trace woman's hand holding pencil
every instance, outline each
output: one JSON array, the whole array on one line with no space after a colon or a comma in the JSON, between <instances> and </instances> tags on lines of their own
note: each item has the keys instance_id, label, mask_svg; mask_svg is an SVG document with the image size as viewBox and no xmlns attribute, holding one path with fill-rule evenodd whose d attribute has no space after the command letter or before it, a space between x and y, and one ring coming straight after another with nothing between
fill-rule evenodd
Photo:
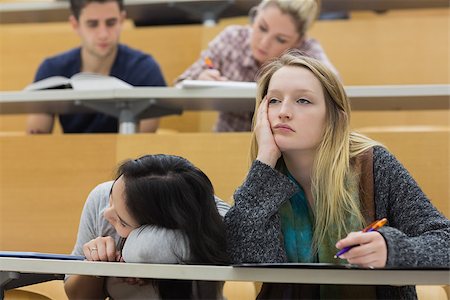
<instances>
[{"instance_id":1,"label":"woman's hand holding pencil","mask_svg":"<svg viewBox=\"0 0 450 300\"><path fill-rule=\"evenodd\" d=\"M216 69L213 62L209 57L205 57L204 61L205 65L205 70L200 73L197 79L198 80L223 81L227 81L229 79L221 75L219 70Z\"/></svg>"},{"instance_id":2,"label":"woman's hand holding pencil","mask_svg":"<svg viewBox=\"0 0 450 300\"><path fill-rule=\"evenodd\" d=\"M346 260L351 264L357 265L362 267L377 268L385 267L387 259L387 245L382 235L376 231L388 221L385 218L374 222L359 232L352 232L345 238L337 242L336 247L341 250L334 256Z\"/></svg>"}]
</instances>

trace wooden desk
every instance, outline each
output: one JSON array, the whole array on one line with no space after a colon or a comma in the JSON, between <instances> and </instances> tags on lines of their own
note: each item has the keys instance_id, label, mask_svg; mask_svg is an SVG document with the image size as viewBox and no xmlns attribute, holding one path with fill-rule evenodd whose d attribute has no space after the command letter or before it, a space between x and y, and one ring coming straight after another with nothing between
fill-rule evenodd
<instances>
[{"instance_id":1,"label":"wooden desk","mask_svg":"<svg viewBox=\"0 0 450 300\"><path fill-rule=\"evenodd\" d=\"M251 110L254 105L255 91L251 89L227 89L225 94L223 89L185 89L161 87L136 87L132 89L119 90L83 91L69 90L46 90L29 92L25 91L15 92L0 92L0 113L4 114L25 113L70 113L99 111L117 117L119 121L119 132L127 134L136 132L136 124L140 118L151 117L157 117L176 114L181 114L183 110L207 110L234 111Z\"/></svg>"},{"instance_id":2,"label":"wooden desk","mask_svg":"<svg viewBox=\"0 0 450 300\"><path fill-rule=\"evenodd\" d=\"M256 92L254 88L197 88L183 89L171 87L136 87L131 89L92 91L58 90L7 92L0 92L0 113L4 114L48 112L53 113L83 112L96 110L119 118L120 128L120 133L134 133L139 118L164 116L174 114L180 114L184 110L200 111L205 110L228 111L253 111ZM439 85L404 85L382 86L349 86L345 88L351 102L353 110L430 110L443 109L448 110L450 106L450 84L441 84Z\"/></svg>"},{"instance_id":3,"label":"wooden desk","mask_svg":"<svg viewBox=\"0 0 450 300\"><path fill-rule=\"evenodd\" d=\"M449 284L450 269L444 269L427 270L421 269L375 269L317 268L245 267L191 265L118 263L102 262L75 261L11 258L0 258L0 271L5 282L10 274L13 279L23 273L50 274L74 274L98 276L129 277L192 280L229 281L251 281L297 283L341 284L364 285L368 284L375 285L440 285Z\"/></svg>"}]
</instances>

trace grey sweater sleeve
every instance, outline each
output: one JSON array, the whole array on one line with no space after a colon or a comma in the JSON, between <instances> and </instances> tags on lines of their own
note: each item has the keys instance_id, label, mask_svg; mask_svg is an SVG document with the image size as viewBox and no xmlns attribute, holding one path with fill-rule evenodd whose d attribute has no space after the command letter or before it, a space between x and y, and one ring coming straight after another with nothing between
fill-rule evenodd
<instances>
[{"instance_id":1,"label":"grey sweater sleeve","mask_svg":"<svg viewBox=\"0 0 450 300\"><path fill-rule=\"evenodd\" d=\"M161 263L163 264L178 263L188 260L189 256L188 249L188 243L186 238L180 231L162 228L155 226L145 225L133 230L129 235L122 250L122 256L125 262L134 263Z\"/></svg>"},{"instance_id":2,"label":"grey sweater sleeve","mask_svg":"<svg viewBox=\"0 0 450 300\"><path fill-rule=\"evenodd\" d=\"M388 250L387 266L402 266L415 267L426 266L430 267L437 266L450 266L450 222L432 204L408 172L394 156L382 147L374 147L374 154L375 205L377 218L387 217L388 225L379 230L386 241Z\"/></svg>"},{"instance_id":3,"label":"grey sweater sleeve","mask_svg":"<svg viewBox=\"0 0 450 300\"><path fill-rule=\"evenodd\" d=\"M277 212L282 203L290 198L296 191L295 185L284 175L275 170L269 166L255 160L252 166L243 185L237 189L234 195L235 204L228 212L225 217L225 223L227 232L228 250L232 263L284 262L287 260L281 236L281 227L279 217Z\"/></svg>"}]
</instances>

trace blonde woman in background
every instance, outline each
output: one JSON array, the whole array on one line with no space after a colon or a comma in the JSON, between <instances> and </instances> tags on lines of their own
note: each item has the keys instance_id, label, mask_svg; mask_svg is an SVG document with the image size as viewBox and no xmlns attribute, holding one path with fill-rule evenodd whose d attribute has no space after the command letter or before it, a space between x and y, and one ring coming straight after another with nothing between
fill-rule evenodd
<instances>
[{"instance_id":1,"label":"blonde woman in background","mask_svg":"<svg viewBox=\"0 0 450 300\"><path fill-rule=\"evenodd\" d=\"M312 0L264 0L250 11L251 25L247 26L233 25L228 27L215 38L201 54L200 58L176 79L180 81L187 79L207 80L255 81L256 74L261 65L273 58L278 57L284 52L289 49L295 48L301 51L306 56L313 57L321 61L330 69L337 73L325 54L323 49L317 41L307 36L307 32L320 12L320 1ZM253 112L234 113L222 112L215 127L215 131L250 131ZM212 63L211 67L205 61L208 57Z\"/></svg>"},{"instance_id":2,"label":"blonde woman in background","mask_svg":"<svg viewBox=\"0 0 450 300\"><path fill-rule=\"evenodd\" d=\"M252 165L245 181L234 195L235 204L226 215L225 220L230 255L233 263L268 263L291 262L314 263L348 263L370 268L399 267L449 267L450 222L431 203L408 172L394 156L380 144L362 135L350 132L350 104L342 85L336 75L319 61L289 52L262 68L258 84L251 156ZM258 299L413 299L417 298L414 286L356 286L328 285L264 284ZM377 231L362 233L361 229L373 221L387 217L388 224ZM352 249L336 258L338 250L354 245Z\"/></svg>"}]
</instances>

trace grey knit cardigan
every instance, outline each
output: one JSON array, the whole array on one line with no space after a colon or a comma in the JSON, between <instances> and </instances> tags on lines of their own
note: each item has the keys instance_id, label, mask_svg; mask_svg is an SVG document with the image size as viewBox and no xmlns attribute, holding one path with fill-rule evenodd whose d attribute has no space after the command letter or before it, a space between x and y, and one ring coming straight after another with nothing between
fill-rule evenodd
<instances>
[{"instance_id":1,"label":"grey knit cardigan","mask_svg":"<svg viewBox=\"0 0 450 300\"><path fill-rule=\"evenodd\" d=\"M386 267L450 267L450 221L439 212L431 203L408 172L395 157L384 148L378 146L373 148L373 166L375 214L377 219L387 217L389 224L379 230L386 242L388 253ZM278 211L282 203L288 200L296 191L295 185L284 175L264 164L256 160L252 165L248 175L242 186L238 188L234 195L235 204L225 216L225 223L227 228L228 250L233 263L271 263L288 262L283 244L280 221ZM376 286L377 299L413 299L417 298L414 286Z\"/></svg>"}]
</instances>

